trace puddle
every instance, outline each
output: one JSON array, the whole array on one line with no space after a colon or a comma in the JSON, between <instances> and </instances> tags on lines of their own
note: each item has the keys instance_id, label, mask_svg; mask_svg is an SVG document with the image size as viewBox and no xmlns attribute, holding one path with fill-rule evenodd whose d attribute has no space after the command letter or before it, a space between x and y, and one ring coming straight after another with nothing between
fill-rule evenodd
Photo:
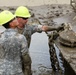
<instances>
[{"instance_id":1,"label":"puddle","mask_svg":"<svg viewBox=\"0 0 76 75\"><path fill-rule=\"evenodd\" d=\"M74 21L73 18L75 17L76 13L72 12L73 13L70 13L66 15L62 16L58 18L55 18L53 21L58 24L67 23L69 23L70 21L70 23Z\"/></svg>"},{"instance_id":2,"label":"puddle","mask_svg":"<svg viewBox=\"0 0 76 75\"><path fill-rule=\"evenodd\" d=\"M41 32L43 33L36 33L32 35L32 39L30 47L30 54L32 61L32 67L33 75L50 75L52 70L51 65L49 52L48 39L48 38L45 32Z\"/></svg>"}]
</instances>

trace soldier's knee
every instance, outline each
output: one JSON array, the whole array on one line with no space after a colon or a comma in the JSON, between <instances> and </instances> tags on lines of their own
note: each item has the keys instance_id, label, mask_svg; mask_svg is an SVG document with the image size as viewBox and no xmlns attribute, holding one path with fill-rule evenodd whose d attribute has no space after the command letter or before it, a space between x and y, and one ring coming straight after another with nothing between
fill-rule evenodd
<instances>
[{"instance_id":1,"label":"soldier's knee","mask_svg":"<svg viewBox=\"0 0 76 75\"><path fill-rule=\"evenodd\" d=\"M23 56L23 62L27 63L31 63L31 56L30 58L29 54L27 54Z\"/></svg>"}]
</instances>

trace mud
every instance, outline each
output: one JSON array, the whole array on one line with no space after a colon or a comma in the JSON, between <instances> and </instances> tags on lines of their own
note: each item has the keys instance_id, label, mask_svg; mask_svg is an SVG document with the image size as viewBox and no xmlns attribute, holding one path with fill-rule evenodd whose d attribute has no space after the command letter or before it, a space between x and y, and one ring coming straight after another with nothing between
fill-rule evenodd
<instances>
[{"instance_id":1,"label":"mud","mask_svg":"<svg viewBox=\"0 0 76 75\"><path fill-rule=\"evenodd\" d=\"M55 24L52 19L55 18L56 18L60 16L64 16L62 15L68 14L74 11L71 6L66 4L62 5L52 4L53 5L48 5L38 6L26 7L29 8L30 11L32 15L32 17L37 18L40 22L41 24L46 25L55 25ZM3 6L5 7L0 7L0 11L5 10L9 10L13 12L14 14L14 12L17 7L18 6L13 6L7 7ZM33 19L32 18L32 20L33 20Z\"/></svg>"}]
</instances>

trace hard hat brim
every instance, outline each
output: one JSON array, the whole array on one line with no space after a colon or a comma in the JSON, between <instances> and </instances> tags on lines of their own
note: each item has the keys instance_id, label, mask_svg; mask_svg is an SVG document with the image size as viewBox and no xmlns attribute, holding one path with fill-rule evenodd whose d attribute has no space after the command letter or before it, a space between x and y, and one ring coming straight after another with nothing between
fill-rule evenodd
<instances>
[{"instance_id":1,"label":"hard hat brim","mask_svg":"<svg viewBox=\"0 0 76 75\"><path fill-rule=\"evenodd\" d=\"M13 17L9 20L5 21L5 22L0 24L1 25L2 25L10 21L16 17L14 14Z\"/></svg>"},{"instance_id":2,"label":"hard hat brim","mask_svg":"<svg viewBox=\"0 0 76 75\"><path fill-rule=\"evenodd\" d=\"M15 15L18 17L29 18L32 16L30 14L26 16L19 15Z\"/></svg>"}]
</instances>

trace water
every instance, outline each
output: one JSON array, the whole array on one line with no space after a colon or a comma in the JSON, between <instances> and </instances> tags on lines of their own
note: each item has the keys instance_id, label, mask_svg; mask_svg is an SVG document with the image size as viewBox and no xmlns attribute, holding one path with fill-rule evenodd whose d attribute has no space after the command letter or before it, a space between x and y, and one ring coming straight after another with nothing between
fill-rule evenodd
<instances>
[{"instance_id":1,"label":"water","mask_svg":"<svg viewBox=\"0 0 76 75\"><path fill-rule=\"evenodd\" d=\"M30 47L30 54L32 61L32 65L33 75L41 75L39 74L44 75L42 74L50 75L51 73L51 69L52 71L51 66L50 57L49 52L48 39L48 38L45 32L41 32L43 33L36 33L32 35L32 39Z\"/></svg>"}]
</instances>

